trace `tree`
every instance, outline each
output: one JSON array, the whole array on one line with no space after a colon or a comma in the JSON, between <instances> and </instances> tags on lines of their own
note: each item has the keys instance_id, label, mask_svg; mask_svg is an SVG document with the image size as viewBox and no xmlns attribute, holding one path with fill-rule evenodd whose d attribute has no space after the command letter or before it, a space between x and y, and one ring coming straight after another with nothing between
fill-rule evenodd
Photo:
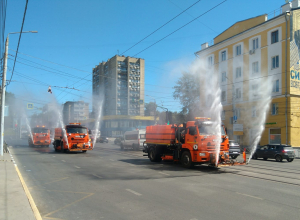
<instances>
[{"instance_id":1,"label":"tree","mask_svg":"<svg viewBox=\"0 0 300 220\"><path fill-rule=\"evenodd\" d=\"M176 85L172 88L174 89L173 96L175 99L179 100L182 106L182 109L181 114L186 114L186 120L191 120L196 116L198 116L199 112L198 113L200 106L200 80L199 76L196 75L191 73L185 72L183 72L182 75L176 83Z\"/></svg>"},{"instance_id":2,"label":"tree","mask_svg":"<svg viewBox=\"0 0 300 220\"><path fill-rule=\"evenodd\" d=\"M156 116L158 116L159 112L155 109L157 109L157 107L156 103L152 102L148 102L150 103L145 103L145 113L144 111L145 116L154 116L155 114L156 111Z\"/></svg>"}]
</instances>

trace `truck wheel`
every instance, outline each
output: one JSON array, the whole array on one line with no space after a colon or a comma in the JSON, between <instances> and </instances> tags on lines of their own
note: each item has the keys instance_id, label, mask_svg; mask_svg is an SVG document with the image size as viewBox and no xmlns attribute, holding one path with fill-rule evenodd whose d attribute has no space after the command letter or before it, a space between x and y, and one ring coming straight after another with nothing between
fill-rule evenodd
<instances>
[{"instance_id":1,"label":"truck wheel","mask_svg":"<svg viewBox=\"0 0 300 220\"><path fill-rule=\"evenodd\" d=\"M82 153L86 153L88 151L86 150L82 150Z\"/></svg>"},{"instance_id":2,"label":"truck wheel","mask_svg":"<svg viewBox=\"0 0 300 220\"><path fill-rule=\"evenodd\" d=\"M63 144L64 146L63 142L60 142L61 152L64 153L64 147Z\"/></svg>"},{"instance_id":3,"label":"truck wheel","mask_svg":"<svg viewBox=\"0 0 300 220\"><path fill-rule=\"evenodd\" d=\"M191 168L192 166L192 160L191 155L189 151L184 151L181 157L181 163L184 168Z\"/></svg>"},{"instance_id":4,"label":"truck wheel","mask_svg":"<svg viewBox=\"0 0 300 220\"><path fill-rule=\"evenodd\" d=\"M156 151L154 147L151 147L149 150L148 156L151 162L160 162L162 159L160 155L156 153Z\"/></svg>"},{"instance_id":5,"label":"truck wheel","mask_svg":"<svg viewBox=\"0 0 300 220\"><path fill-rule=\"evenodd\" d=\"M121 144L120 146L121 150L124 150L124 147L122 143Z\"/></svg>"}]
</instances>

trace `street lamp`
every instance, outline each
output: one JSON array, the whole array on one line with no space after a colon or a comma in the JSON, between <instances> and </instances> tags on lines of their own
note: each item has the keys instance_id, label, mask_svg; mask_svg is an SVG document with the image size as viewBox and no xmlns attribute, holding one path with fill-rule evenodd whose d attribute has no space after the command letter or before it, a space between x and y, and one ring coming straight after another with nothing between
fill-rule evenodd
<instances>
[{"instance_id":1,"label":"street lamp","mask_svg":"<svg viewBox=\"0 0 300 220\"><path fill-rule=\"evenodd\" d=\"M22 32L14 32L8 33L6 40L5 47L4 59L3 66L2 86L1 99L1 105L2 103L1 110L1 123L0 132L1 136L0 145L0 155L3 156L3 151L4 133L4 116L5 102L6 78L7 64L8 50L9 38L9 34L28 33L39 33L36 31L26 31Z\"/></svg>"}]
</instances>

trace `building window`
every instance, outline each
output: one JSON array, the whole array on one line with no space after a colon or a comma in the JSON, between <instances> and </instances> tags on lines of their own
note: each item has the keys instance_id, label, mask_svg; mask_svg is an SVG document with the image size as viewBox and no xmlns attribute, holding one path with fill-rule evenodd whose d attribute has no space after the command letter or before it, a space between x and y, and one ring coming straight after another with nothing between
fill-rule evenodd
<instances>
[{"instance_id":1,"label":"building window","mask_svg":"<svg viewBox=\"0 0 300 220\"><path fill-rule=\"evenodd\" d=\"M226 91L222 91L221 97L221 101L224 102L226 101Z\"/></svg>"},{"instance_id":2,"label":"building window","mask_svg":"<svg viewBox=\"0 0 300 220\"><path fill-rule=\"evenodd\" d=\"M276 56L272 57L272 69L278 68L279 66L279 56Z\"/></svg>"},{"instance_id":3,"label":"building window","mask_svg":"<svg viewBox=\"0 0 300 220\"><path fill-rule=\"evenodd\" d=\"M224 82L226 81L226 72L222 72L222 77L221 81Z\"/></svg>"},{"instance_id":4,"label":"building window","mask_svg":"<svg viewBox=\"0 0 300 220\"><path fill-rule=\"evenodd\" d=\"M273 81L272 93L273 92L279 92L279 79L275 81Z\"/></svg>"},{"instance_id":5,"label":"building window","mask_svg":"<svg viewBox=\"0 0 300 220\"><path fill-rule=\"evenodd\" d=\"M270 129L270 144L281 144L281 129L279 128L275 128L277 129Z\"/></svg>"},{"instance_id":6,"label":"building window","mask_svg":"<svg viewBox=\"0 0 300 220\"><path fill-rule=\"evenodd\" d=\"M258 84L253 84L252 87L252 93L254 97L257 97L258 95Z\"/></svg>"},{"instance_id":7,"label":"building window","mask_svg":"<svg viewBox=\"0 0 300 220\"><path fill-rule=\"evenodd\" d=\"M256 107L254 105L252 108L252 117L256 117Z\"/></svg>"},{"instance_id":8,"label":"building window","mask_svg":"<svg viewBox=\"0 0 300 220\"><path fill-rule=\"evenodd\" d=\"M240 99L241 97L241 88L237 88L236 90L236 94L234 95L236 95L236 99Z\"/></svg>"},{"instance_id":9,"label":"building window","mask_svg":"<svg viewBox=\"0 0 300 220\"><path fill-rule=\"evenodd\" d=\"M241 45L237 45L239 46L236 46L236 56L242 55L241 54Z\"/></svg>"},{"instance_id":10,"label":"building window","mask_svg":"<svg viewBox=\"0 0 300 220\"><path fill-rule=\"evenodd\" d=\"M240 78L241 76L241 67L237 67L236 70L236 78Z\"/></svg>"},{"instance_id":11,"label":"building window","mask_svg":"<svg viewBox=\"0 0 300 220\"><path fill-rule=\"evenodd\" d=\"M225 61L226 59L226 51L222 51L221 54L221 61Z\"/></svg>"},{"instance_id":12,"label":"building window","mask_svg":"<svg viewBox=\"0 0 300 220\"><path fill-rule=\"evenodd\" d=\"M238 120L241 116L241 115L240 111L241 113L240 108L235 108L235 109L234 113Z\"/></svg>"},{"instance_id":13,"label":"building window","mask_svg":"<svg viewBox=\"0 0 300 220\"><path fill-rule=\"evenodd\" d=\"M277 43L278 41L278 30L277 30L271 33L271 44Z\"/></svg>"},{"instance_id":14,"label":"building window","mask_svg":"<svg viewBox=\"0 0 300 220\"><path fill-rule=\"evenodd\" d=\"M271 112L272 115L278 115L278 103L272 103L272 107Z\"/></svg>"},{"instance_id":15,"label":"building window","mask_svg":"<svg viewBox=\"0 0 300 220\"><path fill-rule=\"evenodd\" d=\"M213 64L213 57L211 56L209 57L208 58L208 65L210 68Z\"/></svg>"},{"instance_id":16,"label":"building window","mask_svg":"<svg viewBox=\"0 0 300 220\"><path fill-rule=\"evenodd\" d=\"M258 61L254 62L252 64L252 74L255 74L259 72Z\"/></svg>"},{"instance_id":17,"label":"building window","mask_svg":"<svg viewBox=\"0 0 300 220\"><path fill-rule=\"evenodd\" d=\"M253 47L252 46L253 50L254 50L258 49L258 38L256 38L252 40L252 45Z\"/></svg>"},{"instance_id":18,"label":"building window","mask_svg":"<svg viewBox=\"0 0 300 220\"><path fill-rule=\"evenodd\" d=\"M225 111L224 109L221 113L221 120L225 120Z\"/></svg>"}]
</instances>

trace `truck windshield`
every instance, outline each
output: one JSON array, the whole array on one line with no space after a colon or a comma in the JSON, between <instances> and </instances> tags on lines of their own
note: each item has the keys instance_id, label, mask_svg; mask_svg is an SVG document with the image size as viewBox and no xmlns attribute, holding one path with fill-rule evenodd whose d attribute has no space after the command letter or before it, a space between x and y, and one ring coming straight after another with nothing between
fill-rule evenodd
<instances>
[{"instance_id":1,"label":"truck windshield","mask_svg":"<svg viewBox=\"0 0 300 220\"><path fill-rule=\"evenodd\" d=\"M44 128L41 128L37 127L32 129L32 133L48 133L48 129Z\"/></svg>"},{"instance_id":2,"label":"truck windshield","mask_svg":"<svg viewBox=\"0 0 300 220\"><path fill-rule=\"evenodd\" d=\"M71 128L70 126L68 129L67 127L67 133L83 133L87 134L87 129L86 128L74 127Z\"/></svg>"},{"instance_id":3,"label":"truck windshield","mask_svg":"<svg viewBox=\"0 0 300 220\"><path fill-rule=\"evenodd\" d=\"M214 135L218 132L216 130L212 125L214 124L210 123L204 123L198 126L198 127L200 135ZM224 135L226 135L225 131L223 126L221 126L221 133L222 137Z\"/></svg>"}]
</instances>

